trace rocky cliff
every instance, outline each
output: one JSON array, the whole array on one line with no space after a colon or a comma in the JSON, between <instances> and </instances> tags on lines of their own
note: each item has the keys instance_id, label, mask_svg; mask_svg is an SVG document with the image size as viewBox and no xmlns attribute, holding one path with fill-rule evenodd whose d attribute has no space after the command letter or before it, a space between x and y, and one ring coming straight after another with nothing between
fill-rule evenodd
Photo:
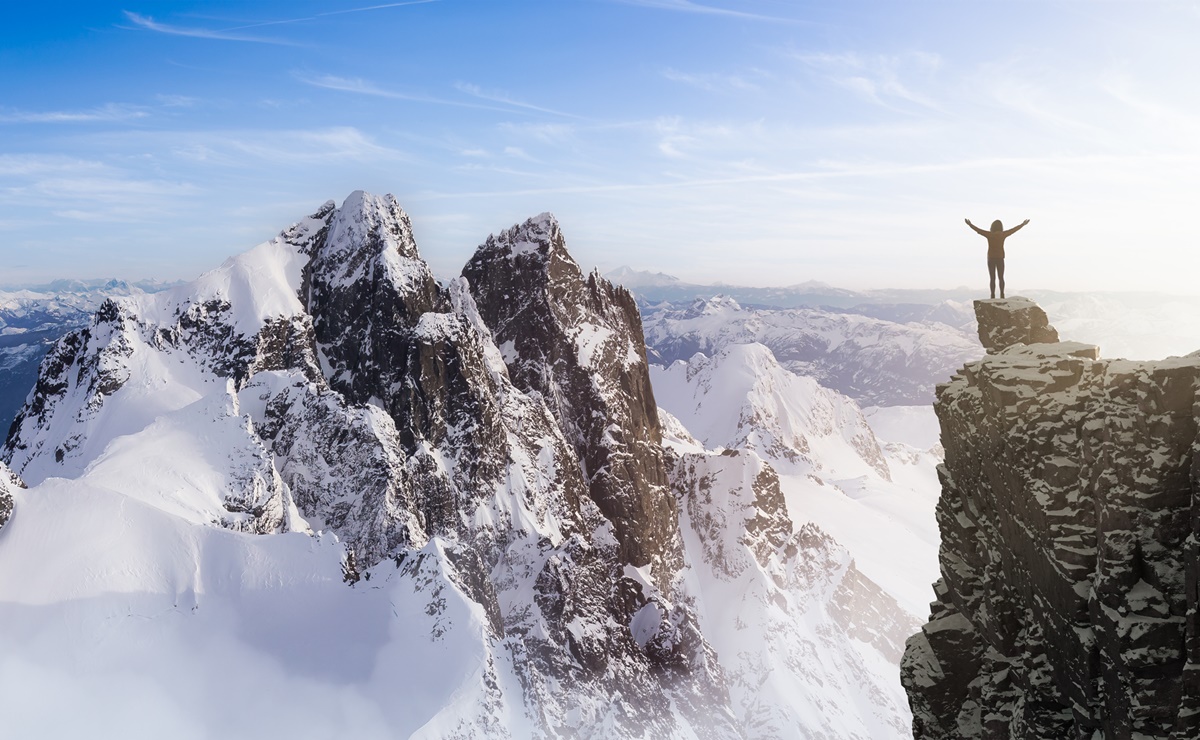
<instances>
[{"instance_id":1,"label":"rocky cliff","mask_svg":"<svg viewBox=\"0 0 1200 740\"><path fill-rule=\"evenodd\" d=\"M1200 734L1200 623L1198 617L1200 574L1196 393L1200 385L1200 356L1150 362L1099 359L1097 347L1070 342L1025 341L1057 337L1031 302L1012 300L976 302L980 334L990 353L938 387L936 405L946 452L937 517L942 536L941 569L929 622L908 641L901 668L918 738L1192 738Z\"/></svg>"},{"instance_id":2,"label":"rocky cliff","mask_svg":"<svg viewBox=\"0 0 1200 740\"><path fill-rule=\"evenodd\" d=\"M500 348L513 382L523 391L536 393L546 404L580 457L587 479L589 495L611 524L620 545L622 561L635 567L650 565L655 574L674 573L682 563L674 498L668 488L657 409L650 381L640 315L632 295L594 272L586 276L567 252L560 226L551 214L544 214L487 239L463 270L481 316Z\"/></svg>"}]
</instances>

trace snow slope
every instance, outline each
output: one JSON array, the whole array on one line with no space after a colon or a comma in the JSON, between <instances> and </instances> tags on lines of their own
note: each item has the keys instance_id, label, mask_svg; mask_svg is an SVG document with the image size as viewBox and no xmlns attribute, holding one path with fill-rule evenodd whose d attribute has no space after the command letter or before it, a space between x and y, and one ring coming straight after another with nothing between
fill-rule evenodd
<instances>
[{"instance_id":1,"label":"snow slope","mask_svg":"<svg viewBox=\"0 0 1200 740\"><path fill-rule=\"evenodd\" d=\"M933 511L939 492L935 470L940 454L901 443L881 443L854 401L783 368L763 344L728 346L710 358L703 355L652 370L657 401L707 448L750 452L765 460L778 472L790 519L798 526L812 522L850 552L861 571L887 591L911 616L924 617L930 582L936 578L938 537Z\"/></svg>"}]
</instances>

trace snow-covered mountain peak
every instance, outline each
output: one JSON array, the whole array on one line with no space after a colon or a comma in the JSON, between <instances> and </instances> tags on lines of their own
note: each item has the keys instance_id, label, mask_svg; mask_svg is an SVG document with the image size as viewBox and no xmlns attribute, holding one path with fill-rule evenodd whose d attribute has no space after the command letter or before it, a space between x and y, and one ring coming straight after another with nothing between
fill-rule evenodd
<instances>
[{"instance_id":1,"label":"snow-covered mountain peak","mask_svg":"<svg viewBox=\"0 0 1200 740\"><path fill-rule=\"evenodd\" d=\"M331 285L347 285L364 280L373 281L387 280L403 290L418 289L430 280L429 268L420 257L412 231L410 218L391 194L380 196L355 190L337 210L328 225L328 234L313 265L314 271L321 271L325 282Z\"/></svg>"},{"instance_id":2,"label":"snow-covered mountain peak","mask_svg":"<svg viewBox=\"0 0 1200 740\"><path fill-rule=\"evenodd\" d=\"M565 245L557 219L550 212L544 212L493 236L489 236L486 245L506 253L510 259L521 256L535 254L548 259L553 249L565 250Z\"/></svg>"},{"instance_id":3,"label":"snow-covered mountain peak","mask_svg":"<svg viewBox=\"0 0 1200 740\"><path fill-rule=\"evenodd\" d=\"M551 212L543 212L509 228L489 235L484 243L480 245L470 263L507 261L505 262L521 262L525 269L535 265L537 269L548 270L557 263L564 262L577 272L579 268L567 251L560 225L556 217Z\"/></svg>"},{"instance_id":4,"label":"snow-covered mountain peak","mask_svg":"<svg viewBox=\"0 0 1200 740\"><path fill-rule=\"evenodd\" d=\"M668 368L651 368L658 402L708 447L743 448L752 449L782 468L818 471L832 467L842 476L868 475L890 480L890 474L881 449L856 403L836 392L823 387L810 378L797 376L781 366L769 348L759 343L729 344L710 357L699 353L688 361L677 361Z\"/></svg>"},{"instance_id":5,"label":"snow-covered mountain peak","mask_svg":"<svg viewBox=\"0 0 1200 740\"><path fill-rule=\"evenodd\" d=\"M390 194L380 196L357 190L346 197L330 225L330 230L326 245L330 249L347 242L349 246L361 246L373 242L381 242L406 257L418 257L412 233L411 221L394 196Z\"/></svg>"},{"instance_id":6,"label":"snow-covered mountain peak","mask_svg":"<svg viewBox=\"0 0 1200 740\"><path fill-rule=\"evenodd\" d=\"M705 316L711 316L726 315L742 311L741 305L732 297L724 294L719 294L708 298L702 298L694 300L683 313L683 319L693 319Z\"/></svg>"},{"instance_id":7,"label":"snow-covered mountain peak","mask_svg":"<svg viewBox=\"0 0 1200 740\"><path fill-rule=\"evenodd\" d=\"M637 567L652 564L657 579L676 570L681 556L673 499L667 485L656 406L650 384L640 317L632 294L594 272L585 275L568 252L559 224L548 213L490 237L481 245L463 270L481 315L500 348L514 383L523 391L538 393L582 458L591 496L614 527L624 562ZM669 578L657 584L665 591L670 591Z\"/></svg>"}]
</instances>

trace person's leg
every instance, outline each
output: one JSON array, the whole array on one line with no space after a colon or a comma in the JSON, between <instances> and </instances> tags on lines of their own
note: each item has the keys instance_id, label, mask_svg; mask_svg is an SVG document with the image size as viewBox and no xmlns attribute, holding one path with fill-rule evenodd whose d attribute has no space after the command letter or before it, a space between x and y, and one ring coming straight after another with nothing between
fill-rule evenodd
<instances>
[{"instance_id":1,"label":"person's leg","mask_svg":"<svg viewBox=\"0 0 1200 740\"><path fill-rule=\"evenodd\" d=\"M1000 294L1002 300L1005 296L1004 258L997 259L996 270L999 282Z\"/></svg>"},{"instance_id":2,"label":"person's leg","mask_svg":"<svg viewBox=\"0 0 1200 740\"><path fill-rule=\"evenodd\" d=\"M990 290L991 298L995 299L996 281L996 264L995 260L989 257L988 260L988 266L990 282Z\"/></svg>"}]
</instances>

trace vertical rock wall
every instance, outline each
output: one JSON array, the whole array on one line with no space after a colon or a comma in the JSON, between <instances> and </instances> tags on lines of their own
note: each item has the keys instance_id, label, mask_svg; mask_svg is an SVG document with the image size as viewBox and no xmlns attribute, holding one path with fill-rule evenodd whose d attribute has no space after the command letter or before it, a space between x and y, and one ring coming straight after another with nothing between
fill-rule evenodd
<instances>
[{"instance_id":1,"label":"vertical rock wall","mask_svg":"<svg viewBox=\"0 0 1200 740\"><path fill-rule=\"evenodd\" d=\"M1100 360L1095 346L1069 342L1021 343L1056 334L1028 301L977 301L981 337L992 354L963 368L949 383L939 386L936 405L946 452L937 516L942 537L941 570L929 622L907 642L901 674L913 710L915 738L1194 738L1200 733L1200 639L1196 627L1198 556L1195 457L1200 356L1151 362Z\"/></svg>"}]
</instances>

